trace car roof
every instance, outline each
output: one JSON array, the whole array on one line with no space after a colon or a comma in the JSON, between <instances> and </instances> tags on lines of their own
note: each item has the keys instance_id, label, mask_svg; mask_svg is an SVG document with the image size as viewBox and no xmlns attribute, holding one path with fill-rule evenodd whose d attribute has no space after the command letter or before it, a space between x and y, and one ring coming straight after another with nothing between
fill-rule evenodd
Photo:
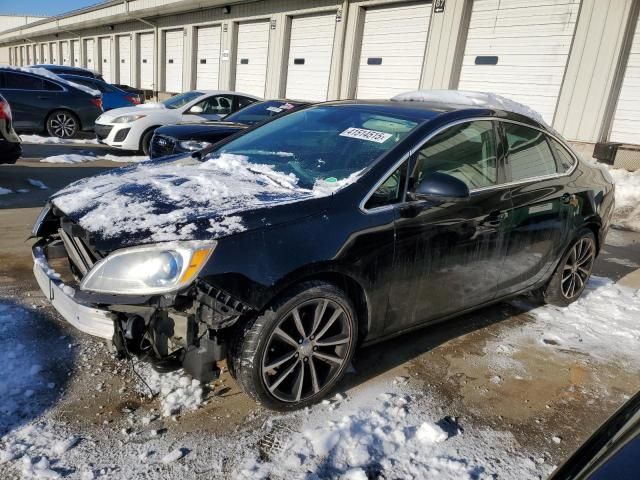
<instances>
[{"instance_id":1,"label":"car roof","mask_svg":"<svg viewBox=\"0 0 640 480\"><path fill-rule=\"evenodd\" d=\"M480 117L493 117L512 120L527 124L548 131L550 127L525 115L515 112L489 106L472 106L448 102L428 101L370 100L343 100L327 102L318 105L340 106L345 105L360 107L364 109L375 109L390 115L394 114L411 117L418 121L428 121L440 116L453 116L457 119Z\"/></svg>"}]
</instances>

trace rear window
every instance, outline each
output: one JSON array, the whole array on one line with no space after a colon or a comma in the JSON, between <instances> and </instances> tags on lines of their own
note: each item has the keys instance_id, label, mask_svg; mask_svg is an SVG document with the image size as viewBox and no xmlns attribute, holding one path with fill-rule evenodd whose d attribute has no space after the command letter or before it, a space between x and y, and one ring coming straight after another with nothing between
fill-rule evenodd
<instances>
[{"instance_id":1,"label":"rear window","mask_svg":"<svg viewBox=\"0 0 640 480\"><path fill-rule=\"evenodd\" d=\"M511 171L511 176L513 181L524 180L553 174L557 173L556 164L545 134L538 130L521 125L506 123L505 121L504 125L506 137L508 145L508 159Z\"/></svg>"}]
</instances>

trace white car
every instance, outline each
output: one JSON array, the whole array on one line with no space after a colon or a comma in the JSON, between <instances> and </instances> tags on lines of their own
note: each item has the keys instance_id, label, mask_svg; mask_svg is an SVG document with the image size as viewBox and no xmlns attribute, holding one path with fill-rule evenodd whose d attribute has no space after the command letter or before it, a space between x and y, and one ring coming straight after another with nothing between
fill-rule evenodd
<instances>
[{"instance_id":1,"label":"white car","mask_svg":"<svg viewBox=\"0 0 640 480\"><path fill-rule=\"evenodd\" d=\"M104 113L95 121L95 132L99 142L119 149L135 151L141 150L148 156L150 142L156 128L165 125L183 122L200 122L221 120L225 116L261 99L251 95L227 91L217 91L195 90L177 95L159 103L148 103L135 106L114 109Z\"/></svg>"}]
</instances>

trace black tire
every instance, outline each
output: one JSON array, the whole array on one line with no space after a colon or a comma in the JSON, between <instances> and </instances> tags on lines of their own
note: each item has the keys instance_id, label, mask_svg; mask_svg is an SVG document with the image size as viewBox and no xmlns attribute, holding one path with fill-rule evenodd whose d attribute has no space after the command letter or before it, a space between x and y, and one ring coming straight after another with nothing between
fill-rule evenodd
<instances>
[{"instance_id":1,"label":"black tire","mask_svg":"<svg viewBox=\"0 0 640 480\"><path fill-rule=\"evenodd\" d=\"M47 118L45 124L47 133L51 136L61 138L75 138L80 130L80 123L78 117L73 113L67 110L56 110L51 112Z\"/></svg>"},{"instance_id":2,"label":"black tire","mask_svg":"<svg viewBox=\"0 0 640 480\"><path fill-rule=\"evenodd\" d=\"M140 146L140 150L145 156L150 156L151 145L151 141L155 131L155 127L149 130L144 133L141 139Z\"/></svg>"},{"instance_id":3,"label":"black tire","mask_svg":"<svg viewBox=\"0 0 640 480\"><path fill-rule=\"evenodd\" d=\"M295 410L317 402L328 394L342 377L352 359L358 336L355 308L344 292L332 284L317 281L303 282L275 302L262 314L251 319L237 328L228 351L227 361L230 372L244 392L268 408L281 411ZM298 345L293 346L289 341L283 341L279 332L283 332L291 340L297 340ZM265 368L276 364L283 358L289 356L292 351L293 357L273 368ZM280 385L284 391L291 385L291 398L284 398ZM300 336L298 324L302 327L305 337ZM295 319L294 310L297 313L298 323ZM268 383L272 379L270 390Z\"/></svg>"},{"instance_id":4,"label":"black tire","mask_svg":"<svg viewBox=\"0 0 640 480\"><path fill-rule=\"evenodd\" d=\"M562 258L548 284L542 290L542 297L545 302L556 306L565 307L576 301L582 293L591 274L596 255L596 241L593 232L588 229L583 229L578 234L576 238Z\"/></svg>"}]
</instances>

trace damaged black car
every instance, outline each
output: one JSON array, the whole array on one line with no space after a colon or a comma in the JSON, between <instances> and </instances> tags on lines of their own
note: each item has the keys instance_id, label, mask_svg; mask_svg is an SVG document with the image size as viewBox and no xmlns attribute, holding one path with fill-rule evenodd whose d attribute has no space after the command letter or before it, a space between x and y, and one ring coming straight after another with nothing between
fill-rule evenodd
<instances>
[{"instance_id":1,"label":"damaged black car","mask_svg":"<svg viewBox=\"0 0 640 480\"><path fill-rule=\"evenodd\" d=\"M270 409L297 409L326 397L345 373L357 348L526 292L535 291L544 301L564 307L579 298L610 225L614 187L608 173L579 159L553 130L507 101L494 105L494 96L481 102L456 92L442 97L427 94L387 101L346 101L321 104L286 114L192 156L187 154L130 166L76 182L53 196L34 225L34 272L40 286L60 314L80 330L112 341L118 352L152 358L157 368L181 367L204 382L216 378L223 360L243 390Z\"/></svg>"}]
</instances>

